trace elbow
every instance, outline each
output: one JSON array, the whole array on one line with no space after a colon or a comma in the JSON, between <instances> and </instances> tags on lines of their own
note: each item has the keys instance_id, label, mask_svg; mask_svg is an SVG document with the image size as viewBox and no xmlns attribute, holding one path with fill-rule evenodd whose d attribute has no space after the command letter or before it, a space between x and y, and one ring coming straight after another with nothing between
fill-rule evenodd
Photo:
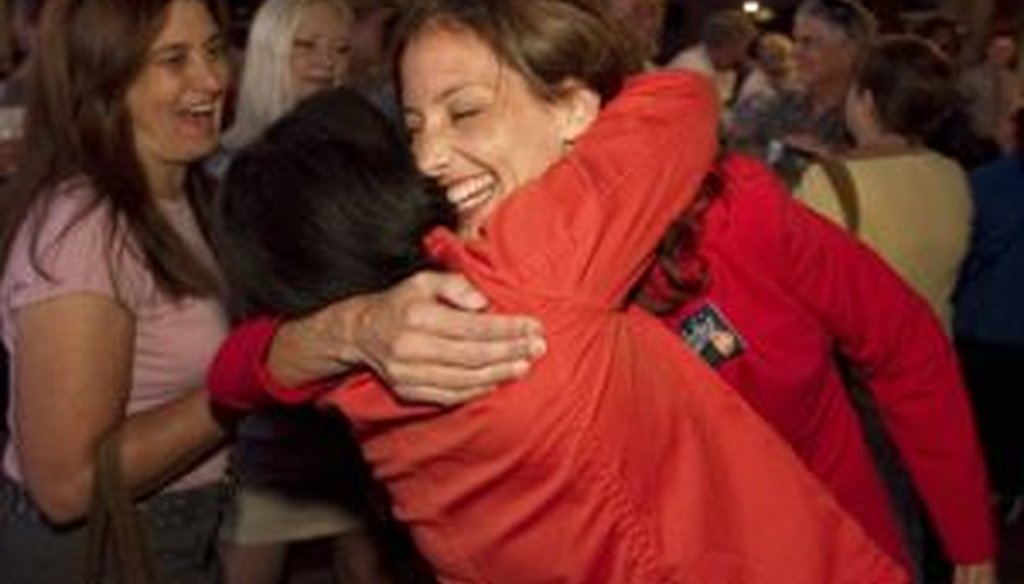
<instances>
[{"instance_id":1,"label":"elbow","mask_svg":"<svg viewBox=\"0 0 1024 584\"><path fill-rule=\"evenodd\" d=\"M75 522L85 518L88 513L91 500L91 494L90 489L81 487L79 481L69 480L57 480L35 481L29 480L27 486L28 493L35 505L47 520L57 525L63 525Z\"/></svg>"}]
</instances>

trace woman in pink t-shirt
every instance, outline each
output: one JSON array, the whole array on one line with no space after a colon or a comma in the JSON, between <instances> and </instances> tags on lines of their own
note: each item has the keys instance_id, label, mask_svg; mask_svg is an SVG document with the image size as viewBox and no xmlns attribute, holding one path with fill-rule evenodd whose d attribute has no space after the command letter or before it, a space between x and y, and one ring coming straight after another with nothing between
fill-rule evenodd
<instances>
[{"instance_id":1,"label":"woman in pink t-shirt","mask_svg":"<svg viewBox=\"0 0 1024 584\"><path fill-rule=\"evenodd\" d=\"M205 206L212 186L200 175L197 162L217 146L228 73L224 38L214 2L203 0L157 0L122 2L52 0L44 11L39 51L30 78L27 133L19 171L3 196L0 227L0 316L4 343L12 359L11 434L0 479L0 564L4 582L80 582L83 530L78 524L89 509L98 444L116 432L124 480L141 505L160 579L175 583L216 581L218 568L212 546L221 504L223 461L218 449L225 437L203 393L203 372L227 329L219 295L219 277L206 242Z\"/></svg>"}]
</instances>

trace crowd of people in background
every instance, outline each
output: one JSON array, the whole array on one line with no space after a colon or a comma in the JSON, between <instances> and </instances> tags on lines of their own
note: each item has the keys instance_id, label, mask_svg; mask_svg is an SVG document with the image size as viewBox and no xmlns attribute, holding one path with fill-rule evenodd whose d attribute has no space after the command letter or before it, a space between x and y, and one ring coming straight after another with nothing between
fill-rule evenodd
<instances>
[{"instance_id":1,"label":"crowd of people in background","mask_svg":"<svg viewBox=\"0 0 1024 584\"><path fill-rule=\"evenodd\" d=\"M263 0L233 47L228 10L219 0L12 0L9 5L16 64L0 84L0 324L3 335L3 467L0 477L0 579L17 584L77 582L103 451L112 450L141 518L159 577L170 582L287 582L291 544L320 541L329 552L329 577L338 582L669 581L683 571L736 582L888 582L988 584L1012 582L1000 569L1000 528L1024 521L1024 427L1013 412L1024 377L1024 93L1016 22L993 22L978 55L964 54L964 26L945 14L910 23L880 22L864 0L801 0L783 27L737 7L709 12L690 45L665 50L673 3L650 0Z\"/></svg>"}]
</instances>

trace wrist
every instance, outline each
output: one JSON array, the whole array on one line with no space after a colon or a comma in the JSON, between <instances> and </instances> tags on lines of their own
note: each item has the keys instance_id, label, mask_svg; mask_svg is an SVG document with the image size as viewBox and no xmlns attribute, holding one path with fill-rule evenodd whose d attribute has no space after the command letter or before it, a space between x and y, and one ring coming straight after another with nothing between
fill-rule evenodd
<instances>
[{"instance_id":1,"label":"wrist","mask_svg":"<svg viewBox=\"0 0 1024 584\"><path fill-rule=\"evenodd\" d=\"M283 385L298 385L344 373L360 361L358 352L353 341L353 334L359 303L354 299L329 306L311 315L285 322L280 325L268 350L265 361L267 372Z\"/></svg>"}]
</instances>

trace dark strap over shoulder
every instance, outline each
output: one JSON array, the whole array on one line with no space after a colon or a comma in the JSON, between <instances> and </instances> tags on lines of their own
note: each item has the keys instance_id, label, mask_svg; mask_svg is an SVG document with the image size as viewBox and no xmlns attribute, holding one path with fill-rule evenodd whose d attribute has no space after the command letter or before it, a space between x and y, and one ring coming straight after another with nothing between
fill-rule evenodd
<instances>
[{"instance_id":1,"label":"dark strap over shoulder","mask_svg":"<svg viewBox=\"0 0 1024 584\"><path fill-rule=\"evenodd\" d=\"M818 157L817 161L825 173L837 195L843 218L843 222L848 231L854 234L858 234L860 225L860 206L856 187L848 167L843 160L832 157Z\"/></svg>"},{"instance_id":2,"label":"dark strap over shoulder","mask_svg":"<svg viewBox=\"0 0 1024 584\"><path fill-rule=\"evenodd\" d=\"M111 573L119 584L154 584L156 580L152 558L138 512L124 483L120 465L119 449L120 433L116 430L105 437L99 448L93 484L92 503L88 521L83 578L84 584L99 584L103 582L108 561L112 559Z\"/></svg>"}]
</instances>

